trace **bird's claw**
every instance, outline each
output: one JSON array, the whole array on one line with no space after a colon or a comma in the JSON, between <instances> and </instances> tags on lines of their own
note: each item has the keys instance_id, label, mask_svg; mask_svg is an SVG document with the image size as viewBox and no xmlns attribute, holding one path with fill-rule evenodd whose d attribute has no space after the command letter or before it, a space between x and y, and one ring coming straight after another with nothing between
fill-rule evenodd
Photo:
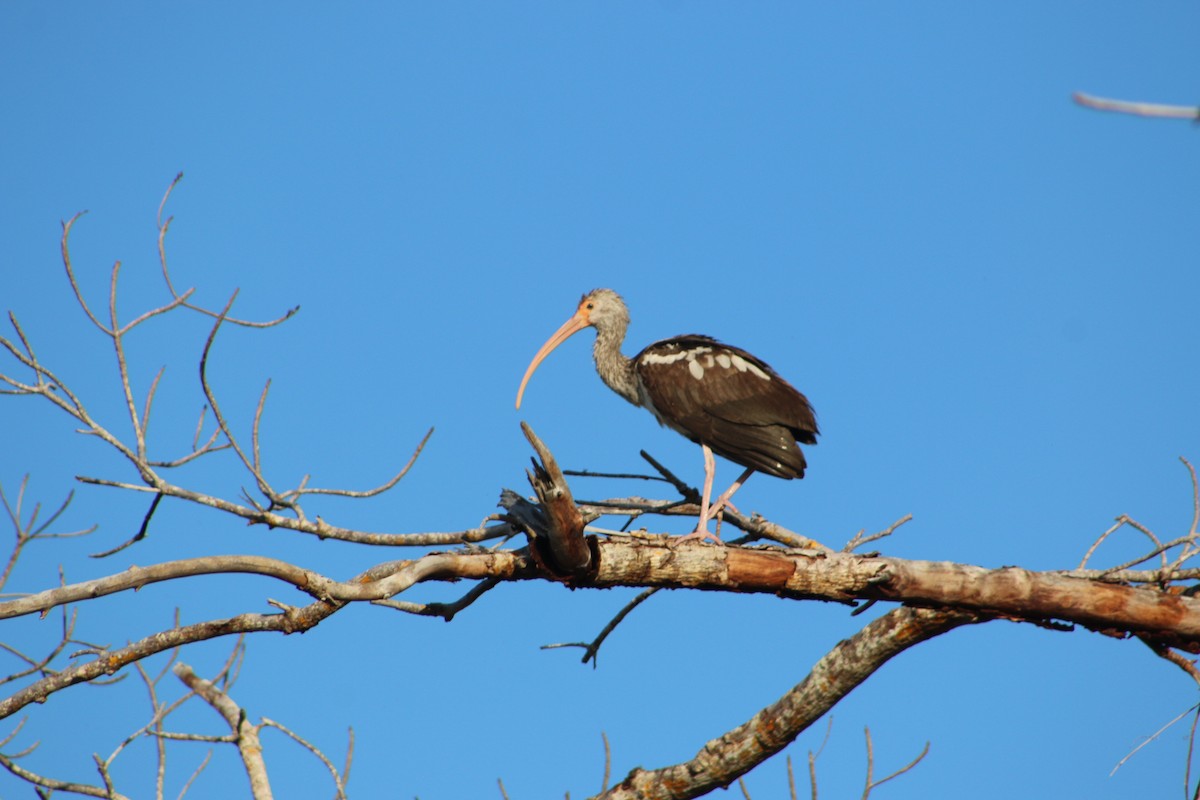
<instances>
[{"instance_id":1,"label":"bird's claw","mask_svg":"<svg viewBox=\"0 0 1200 800\"><path fill-rule=\"evenodd\" d=\"M691 533L679 537L673 540L671 544L673 548L688 542L698 540L701 544L706 539L711 539L715 545L724 546L723 540L717 535L708 530L706 526L697 529Z\"/></svg>"}]
</instances>

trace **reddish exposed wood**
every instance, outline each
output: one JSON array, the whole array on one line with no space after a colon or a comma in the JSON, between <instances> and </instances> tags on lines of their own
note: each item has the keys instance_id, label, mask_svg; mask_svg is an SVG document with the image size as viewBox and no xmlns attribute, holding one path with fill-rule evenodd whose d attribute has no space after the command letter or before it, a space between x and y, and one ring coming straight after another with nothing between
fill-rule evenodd
<instances>
[{"instance_id":1,"label":"reddish exposed wood","mask_svg":"<svg viewBox=\"0 0 1200 800\"><path fill-rule=\"evenodd\" d=\"M591 586L664 586L747 592L768 592L787 597L833 600L864 599L888 600L923 606L957 608L1033 621L1060 620L1099 630L1111 629L1169 639L1173 645L1200 652L1200 600L1147 588L1107 583L1050 572L1033 572L1016 568L991 569L947 562L915 561L840 553L692 546L673 548L651 543L604 541L599 545L600 566Z\"/></svg>"},{"instance_id":2,"label":"reddish exposed wood","mask_svg":"<svg viewBox=\"0 0 1200 800\"><path fill-rule=\"evenodd\" d=\"M1136 587L1071 577L1053 573L1033 572L1015 567L988 570L980 567L944 562L906 561L887 558L889 579L875 588L882 599L902 599L907 603L941 607L947 606L997 612L1024 618L1062 619L1100 630L1143 631L1180 638L1182 647L1189 639L1192 644L1187 648L1196 651L1200 641L1200 601L1148 587Z\"/></svg>"},{"instance_id":3,"label":"reddish exposed wood","mask_svg":"<svg viewBox=\"0 0 1200 800\"><path fill-rule=\"evenodd\" d=\"M542 543L535 538L535 551L552 571L564 576L578 576L586 573L592 564L592 554L584 535L585 521L574 501L564 476L552 454L527 423L522 422L521 427L527 439L537 453L541 463L534 461L534 471L528 475L530 482L539 500L546 519L545 538L549 553L538 547Z\"/></svg>"}]
</instances>

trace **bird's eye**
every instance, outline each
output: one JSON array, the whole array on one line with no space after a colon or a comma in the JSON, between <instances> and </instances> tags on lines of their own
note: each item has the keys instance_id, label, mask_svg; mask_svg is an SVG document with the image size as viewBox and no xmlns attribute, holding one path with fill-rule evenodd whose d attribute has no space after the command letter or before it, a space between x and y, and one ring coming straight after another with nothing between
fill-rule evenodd
<instances>
[{"instance_id":1,"label":"bird's eye","mask_svg":"<svg viewBox=\"0 0 1200 800\"><path fill-rule=\"evenodd\" d=\"M594 309L594 303L589 302L586 307L589 311L590 310Z\"/></svg>"}]
</instances>

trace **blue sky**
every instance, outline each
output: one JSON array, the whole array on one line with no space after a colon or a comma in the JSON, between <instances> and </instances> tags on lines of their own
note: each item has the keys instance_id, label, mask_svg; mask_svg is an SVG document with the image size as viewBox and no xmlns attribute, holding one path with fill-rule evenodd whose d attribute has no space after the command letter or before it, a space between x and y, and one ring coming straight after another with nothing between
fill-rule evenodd
<instances>
[{"instance_id":1,"label":"blue sky","mask_svg":"<svg viewBox=\"0 0 1200 800\"><path fill-rule=\"evenodd\" d=\"M1195 125L1088 112L1069 102L1072 90L1147 101L1196 103L1195 4L661 3L152 4L8 3L0 7L0 306L16 313L43 358L115 425L121 412L112 353L76 310L58 259L59 221L88 208L72 240L81 283L101 308L112 261L124 261L121 310L128 317L165 299L155 260L155 208L178 171L169 244L175 280L215 307L240 287L236 313L265 319L300 304L299 316L270 332L223 331L210 368L228 415L245 430L264 379L274 380L263 430L267 469L277 481L368 488L392 475L431 425L437 429L417 467L392 494L371 502L315 502L310 512L347 527L399 532L469 528L492 511L501 487L523 489L528 452L516 423L528 419L566 467L638 471L643 447L696 483L703 476L699 450L607 391L590 365L590 335L577 336L539 368L519 415L511 407L524 366L585 290L607 285L623 293L634 317L626 352L675 333L704 332L756 352L811 397L824 432L802 483L755 477L738 504L833 544L913 512L915 520L881 548L891 556L1070 569L1117 514L1128 513L1167 538L1187 530L1192 498L1180 455L1200 461L1196 360L1198 167ZM840 608L745 597L661 595L637 610L606 644L596 671L539 644L591 638L633 592L573 592L542 584L500 588L449 625L375 608L351 609L304 636L254 638L235 695L253 716L274 717L340 758L348 724L358 732L351 795L438 798L491 796L501 776L513 797L586 797L600 783L602 730L613 742L614 774L676 762L775 699L862 622ZM820 762L823 797L857 791L863 776L862 726L871 725L880 772L903 764L931 740L928 760L878 796L1065 797L1164 796L1182 783L1187 726L1176 726L1109 777L1122 756L1197 699L1187 678L1139 644L997 623L954 633L902 655L835 709L833 734ZM189 554L269 553L344 579L371 563L401 556L235 525L212 513L164 502L147 541L103 563L81 557L124 540L142 520L145 498L83 487L64 525L101 524L91 541L46 544L28 554L9 589L43 588L65 563L70 581ZM30 496L54 505L81 473L128 479L128 469L46 407L10 397L2 402L0 482L9 493L31 472ZM92 781L91 761L149 718L133 678L116 688L78 687L33 710L21 742L43 741L30 767ZM169 625L173 607L189 622L301 599L253 578L220 578L109 599L81 610L81 638L119 644ZM130 341L137 388L167 363L151 437L165 456L187 447L202 401L194 372L207 324L183 317ZM282 738L266 739L277 797L330 796L316 763ZM248 480L229 459L186 472L200 486L234 495ZM120 759L119 789L147 797L148 746ZM244 778L221 752L194 796L241 788ZM54 635L52 620L11 624L4 640L35 649ZM776 759L748 779L755 798L783 796L784 763ZM177 744L168 779L175 793L204 753ZM220 642L184 654L201 674L217 669L230 643ZM1142 542L1123 532L1095 557L1107 565L1140 551ZM642 484L578 482L586 499L645 490ZM197 706L176 726L219 731L211 710ZM799 764L825 735L821 725L788 749ZM535 691L572 698L566 710L530 702ZM413 599L456 597L464 587L430 587ZM738 471L720 461L718 483Z\"/></svg>"}]
</instances>

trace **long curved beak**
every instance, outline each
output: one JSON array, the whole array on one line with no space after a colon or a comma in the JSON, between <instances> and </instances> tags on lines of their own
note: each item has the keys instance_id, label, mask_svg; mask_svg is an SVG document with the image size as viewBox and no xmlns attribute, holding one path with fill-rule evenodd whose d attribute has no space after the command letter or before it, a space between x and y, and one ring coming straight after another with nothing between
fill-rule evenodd
<instances>
[{"instance_id":1,"label":"long curved beak","mask_svg":"<svg viewBox=\"0 0 1200 800\"><path fill-rule=\"evenodd\" d=\"M525 373L521 382L516 400L516 408L519 409L526 386L532 375L541 362L559 345L566 341L570 336L591 325L587 311L582 307L557 330L543 345L532 360Z\"/></svg>"}]
</instances>

